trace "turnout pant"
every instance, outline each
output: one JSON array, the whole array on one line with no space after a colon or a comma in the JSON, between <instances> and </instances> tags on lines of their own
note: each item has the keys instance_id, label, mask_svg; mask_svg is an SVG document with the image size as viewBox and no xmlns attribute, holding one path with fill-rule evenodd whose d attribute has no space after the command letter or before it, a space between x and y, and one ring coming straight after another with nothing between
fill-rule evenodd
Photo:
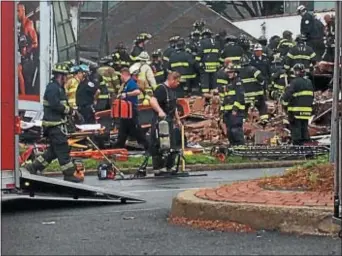
<instances>
[{"instance_id":1,"label":"turnout pant","mask_svg":"<svg viewBox=\"0 0 342 256\"><path fill-rule=\"evenodd\" d=\"M215 73L217 72L201 72L200 76L201 88L202 93L209 93L213 88L214 90L215 80Z\"/></svg>"},{"instance_id":2,"label":"turnout pant","mask_svg":"<svg viewBox=\"0 0 342 256\"><path fill-rule=\"evenodd\" d=\"M258 109L260 118L260 120L266 120L268 119L267 108L265 97L265 96L262 95L260 96L255 97L254 102L254 106ZM248 116L248 111L251 105L250 101L248 104L247 102L246 105L246 116ZM249 101L251 100L247 100Z\"/></svg>"},{"instance_id":3,"label":"turnout pant","mask_svg":"<svg viewBox=\"0 0 342 256\"><path fill-rule=\"evenodd\" d=\"M320 61L325 50L325 47L323 38L321 39L311 39L307 41L307 45L311 47L312 47L315 52L317 56L317 61Z\"/></svg>"},{"instance_id":4,"label":"turnout pant","mask_svg":"<svg viewBox=\"0 0 342 256\"><path fill-rule=\"evenodd\" d=\"M62 172L66 172L70 170L70 175L73 175L75 169L70 157L69 152L70 152L70 148L68 144L68 140L66 134L66 130L65 126L58 126L56 127L52 127L46 128L45 132L44 132L50 144L50 145L43 155L39 156L36 160L40 163L36 167L37 170L42 170L50 164L53 160L57 158L60 165Z\"/></svg>"},{"instance_id":5,"label":"turnout pant","mask_svg":"<svg viewBox=\"0 0 342 256\"><path fill-rule=\"evenodd\" d=\"M138 112L135 108L135 110L133 110L133 115L132 119L120 119L119 122L119 128L118 137L116 142L114 146L116 148L124 148L128 136L135 138L139 144L143 145L145 151L148 151L149 147L149 145L145 135L142 130L139 121L138 116Z\"/></svg>"},{"instance_id":6,"label":"turnout pant","mask_svg":"<svg viewBox=\"0 0 342 256\"><path fill-rule=\"evenodd\" d=\"M298 119L294 118L293 116L289 115L289 121L291 134L292 142L295 145L302 145L306 142L310 141L310 138L308 128L308 120Z\"/></svg>"},{"instance_id":7,"label":"turnout pant","mask_svg":"<svg viewBox=\"0 0 342 256\"><path fill-rule=\"evenodd\" d=\"M156 170L164 168L171 169L175 164L176 154L172 153L168 153L166 158L164 157L163 156L163 152L161 152L160 147L159 139L157 138L158 128L158 124L157 117L155 116L152 122L151 133L151 143L150 152L152 156L152 165L154 170ZM174 124L172 119L167 117L166 121L167 121L169 125L170 137L170 145L171 149L175 149L177 146L177 141L175 129L173 128Z\"/></svg>"},{"instance_id":8,"label":"turnout pant","mask_svg":"<svg viewBox=\"0 0 342 256\"><path fill-rule=\"evenodd\" d=\"M84 119L84 123L87 124L94 124L96 123L95 116L95 111L92 105L87 105L89 106L82 106L78 108L78 109L80 113L83 117Z\"/></svg>"},{"instance_id":9,"label":"turnout pant","mask_svg":"<svg viewBox=\"0 0 342 256\"><path fill-rule=\"evenodd\" d=\"M234 116L231 111L229 111L224 114L224 121L227 128L227 132L228 138L229 141L231 146L238 145L244 145L245 143L243 129L243 116L238 114Z\"/></svg>"}]
</instances>

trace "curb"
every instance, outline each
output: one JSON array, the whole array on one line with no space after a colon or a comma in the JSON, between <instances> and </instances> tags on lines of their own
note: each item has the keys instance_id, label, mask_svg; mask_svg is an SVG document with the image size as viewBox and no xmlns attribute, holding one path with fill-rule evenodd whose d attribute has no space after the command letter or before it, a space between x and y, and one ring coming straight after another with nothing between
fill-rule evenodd
<instances>
[{"instance_id":1,"label":"curb","mask_svg":"<svg viewBox=\"0 0 342 256\"><path fill-rule=\"evenodd\" d=\"M333 209L330 207L308 207L286 206L278 206L241 203L232 203L211 201L200 199L194 195L200 189L192 189L180 193L173 199L171 209L170 217L182 217L190 219L216 220L223 221L231 221L247 225L256 230L275 230L287 233L295 233L305 235L337 235L340 229L340 226L332 223L332 215Z\"/></svg>"},{"instance_id":2,"label":"curb","mask_svg":"<svg viewBox=\"0 0 342 256\"><path fill-rule=\"evenodd\" d=\"M296 165L305 163L307 161L301 160L294 161L290 161L274 162L272 161L266 162L240 163L232 164L213 164L205 165L201 164L195 165L187 165L185 168L193 172L202 171L207 171L230 170L249 169L268 168L272 168L291 167ZM122 168L121 171L125 174L134 174L138 167L132 168ZM57 177L62 175L61 172L45 172L43 176L52 177ZM87 171L86 170L86 175L97 175L97 170L92 169ZM148 167L147 170L152 171L152 167Z\"/></svg>"}]
</instances>

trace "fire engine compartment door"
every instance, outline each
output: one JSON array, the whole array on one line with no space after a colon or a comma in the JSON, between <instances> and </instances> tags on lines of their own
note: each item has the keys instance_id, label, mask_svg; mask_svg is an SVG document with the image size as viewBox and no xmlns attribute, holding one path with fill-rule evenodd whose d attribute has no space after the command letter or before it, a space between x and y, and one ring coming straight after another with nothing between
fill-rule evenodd
<instances>
[{"instance_id":1,"label":"fire engine compartment door","mask_svg":"<svg viewBox=\"0 0 342 256\"><path fill-rule=\"evenodd\" d=\"M136 196L129 193L123 193L116 191L111 190L107 188L96 187L80 183L74 183L66 181L48 177L36 175L32 175L24 168L20 168L21 175L20 179L21 195L28 195L32 197L36 196L40 198L44 197L58 199L58 198L63 199L69 198L71 199L88 200L95 201L93 200L104 201L102 200L117 202L133 202L137 203L140 202L144 202L146 201Z\"/></svg>"}]
</instances>

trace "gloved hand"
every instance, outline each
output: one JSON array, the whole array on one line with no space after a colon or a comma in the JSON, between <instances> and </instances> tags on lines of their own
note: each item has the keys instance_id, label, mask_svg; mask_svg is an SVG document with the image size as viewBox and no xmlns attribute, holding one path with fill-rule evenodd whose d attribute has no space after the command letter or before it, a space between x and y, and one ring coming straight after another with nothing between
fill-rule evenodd
<instances>
[{"instance_id":1,"label":"gloved hand","mask_svg":"<svg viewBox=\"0 0 342 256\"><path fill-rule=\"evenodd\" d=\"M150 104L149 100L145 98L142 103L144 105L142 106L146 106L150 105Z\"/></svg>"}]
</instances>

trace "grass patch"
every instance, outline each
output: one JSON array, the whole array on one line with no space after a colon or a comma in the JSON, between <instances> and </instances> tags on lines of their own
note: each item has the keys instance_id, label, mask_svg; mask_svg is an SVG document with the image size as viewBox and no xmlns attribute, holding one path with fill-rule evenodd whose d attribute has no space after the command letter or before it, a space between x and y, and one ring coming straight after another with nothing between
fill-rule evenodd
<instances>
[{"instance_id":1,"label":"grass patch","mask_svg":"<svg viewBox=\"0 0 342 256\"><path fill-rule=\"evenodd\" d=\"M186 161L186 165L204 164L207 165L220 164L224 164L214 157L209 155L203 154L195 154L193 155L185 156ZM136 156L130 156L127 162L119 161L115 162L116 166L120 168L136 168L140 166L144 159L144 157L140 156L134 157ZM86 170L96 169L99 164L105 161L90 159L85 159L81 161L84 163ZM237 156L231 156L226 159L225 163L244 163L249 162L250 159ZM58 161L54 160L45 170L47 172L51 172L60 171L60 167ZM152 166L152 160L150 157L148 164L148 166Z\"/></svg>"}]
</instances>

